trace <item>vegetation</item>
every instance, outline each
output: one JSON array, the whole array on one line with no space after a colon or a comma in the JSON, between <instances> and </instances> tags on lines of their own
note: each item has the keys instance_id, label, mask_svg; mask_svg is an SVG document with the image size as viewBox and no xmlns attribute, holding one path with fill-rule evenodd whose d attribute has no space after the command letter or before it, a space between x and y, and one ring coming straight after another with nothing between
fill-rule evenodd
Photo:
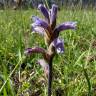
<instances>
[{"instance_id":1,"label":"vegetation","mask_svg":"<svg viewBox=\"0 0 96 96\"><path fill-rule=\"evenodd\" d=\"M38 15L42 16L35 10L30 9L25 11L23 10L10 10L0 11L0 89L0 96L47 96L47 80L41 67L37 64L36 60L42 56L40 55L32 55L27 58L24 55L24 50L29 47L36 46L38 45L44 48L47 48L45 47L43 38L37 34L32 35L30 26L31 22L30 17L33 15ZM59 11L58 16L58 24L65 21L71 21L69 20L77 21L77 30L74 31L70 30L65 31L60 34L61 37L64 38L65 46L65 53L54 58L53 67L53 75L52 92L53 96L65 96L84 96L88 95L91 96L95 96L96 94L96 41L96 20L95 15L96 17L96 12L93 10L65 10L63 9ZM2 85L5 84L4 86Z\"/></svg>"}]
</instances>

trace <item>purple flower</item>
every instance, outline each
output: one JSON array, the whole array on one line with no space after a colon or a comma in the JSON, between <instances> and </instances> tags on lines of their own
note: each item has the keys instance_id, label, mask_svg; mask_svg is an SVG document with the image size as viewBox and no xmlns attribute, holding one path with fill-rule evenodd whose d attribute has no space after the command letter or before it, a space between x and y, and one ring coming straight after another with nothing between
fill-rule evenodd
<instances>
[{"instance_id":1,"label":"purple flower","mask_svg":"<svg viewBox=\"0 0 96 96\"><path fill-rule=\"evenodd\" d=\"M60 32L64 30L71 29L75 29L76 27L76 23L78 22L66 22L61 24L55 28L54 32Z\"/></svg>"},{"instance_id":2,"label":"purple flower","mask_svg":"<svg viewBox=\"0 0 96 96\"><path fill-rule=\"evenodd\" d=\"M62 40L58 38L56 38L52 43L52 44L55 48L57 53L63 53L64 51L64 44L63 40Z\"/></svg>"},{"instance_id":3,"label":"purple flower","mask_svg":"<svg viewBox=\"0 0 96 96\"><path fill-rule=\"evenodd\" d=\"M46 31L42 31L45 32L46 32L49 37L49 34L53 33L51 32L51 28L46 21L39 18L35 16L32 16L32 18L34 22L34 23L31 24L33 29L35 31L34 29L38 28L39 27L40 27ZM41 31L40 29L39 33Z\"/></svg>"},{"instance_id":4,"label":"purple flower","mask_svg":"<svg viewBox=\"0 0 96 96\"><path fill-rule=\"evenodd\" d=\"M32 25L32 27L38 27L38 26L42 28L47 29L49 27L47 22L35 16L32 16L32 18L34 22Z\"/></svg>"},{"instance_id":5,"label":"purple flower","mask_svg":"<svg viewBox=\"0 0 96 96\"><path fill-rule=\"evenodd\" d=\"M47 39L45 39L48 44L47 43L48 47L52 41L57 38L58 38L60 32L64 30L71 29L76 29L76 22L73 22L69 21L71 22L66 22L61 24L57 26L56 25L56 20L57 16L58 6L54 4L53 4L51 9L49 10L44 6L41 4L38 6L38 8L43 15L44 15L45 19L46 20L43 20L35 16L32 17L33 21L32 27L34 30L35 31L41 34L45 34L45 33L48 35L43 37L46 38L47 36ZM42 29L44 30L41 30Z\"/></svg>"},{"instance_id":6,"label":"purple flower","mask_svg":"<svg viewBox=\"0 0 96 96\"><path fill-rule=\"evenodd\" d=\"M64 43L62 39L57 38L53 40L50 45L48 49L49 54L54 54L55 53L59 54L60 53L64 53Z\"/></svg>"},{"instance_id":7,"label":"purple flower","mask_svg":"<svg viewBox=\"0 0 96 96\"><path fill-rule=\"evenodd\" d=\"M42 19L36 16L32 16L33 23L31 24L32 26L33 32L36 32L42 35L43 36L44 36L45 43L47 46L47 48L51 46L51 48L55 48L55 52L58 53L63 53L64 51L64 44L63 40L59 39L58 37L60 32L64 30L71 29L76 29L76 22L73 22L69 21L71 22L66 22L61 24L57 26L56 27L56 22L58 7L57 5L53 4L51 9L49 10L44 6L41 4L38 6L38 8L43 15L44 15L45 19L45 20ZM27 51L28 54L36 52L34 53L41 53L46 54L45 50L41 48L34 48L36 49L32 48L28 48ZM53 49L48 48L52 51Z\"/></svg>"}]
</instances>

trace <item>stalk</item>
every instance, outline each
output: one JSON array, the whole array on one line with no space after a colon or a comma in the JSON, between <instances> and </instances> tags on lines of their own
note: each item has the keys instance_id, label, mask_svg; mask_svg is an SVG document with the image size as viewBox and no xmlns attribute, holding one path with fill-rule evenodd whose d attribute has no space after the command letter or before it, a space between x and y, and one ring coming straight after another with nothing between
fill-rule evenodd
<instances>
[{"instance_id":1,"label":"stalk","mask_svg":"<svg viewBox=\"0 0 96 96\"><path fill-rule=\"evenodd\" d=\"M48 96L52 96L51 95L52 87L51 89L52 85L52 64L53 58L51 56L49 63L49 67L48 80Z\"/></svg>"}]
</instances>

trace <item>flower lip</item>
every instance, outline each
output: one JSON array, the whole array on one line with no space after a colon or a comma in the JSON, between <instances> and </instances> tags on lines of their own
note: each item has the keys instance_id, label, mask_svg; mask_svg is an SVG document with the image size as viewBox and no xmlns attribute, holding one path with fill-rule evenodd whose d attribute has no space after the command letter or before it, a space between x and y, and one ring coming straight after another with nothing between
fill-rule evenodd
<instances>
[{"instance_id":1,"label":"flower lip","mask_svg":"<svg viewBox=\"0 0 96 96\"><path fill-rule=\"evenodd\" d=\"M52 43L55 48L56 52L59 54L60 53L64 53L64 44L63 40L62 40L58 38L56 38Z\"/></svg>"}]
</instances>

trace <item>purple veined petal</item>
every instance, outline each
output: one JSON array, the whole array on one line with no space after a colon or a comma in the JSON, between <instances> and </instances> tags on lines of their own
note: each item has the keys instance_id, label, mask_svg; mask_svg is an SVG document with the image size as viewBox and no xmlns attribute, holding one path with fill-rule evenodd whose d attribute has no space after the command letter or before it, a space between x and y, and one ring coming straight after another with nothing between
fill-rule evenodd
<instances>
[{"instance_id":1,"label":"purple veined petal","mask_svg":"<svg viewBox=\"0 0 96 96\"><path fill-rule=\"evenodd\" d=\"M50 24L52 29L54 29L56 25L56 20L57 16L58 6L54 4L53 3L50 15Z\"/></svg>"},{"instance_id":2,"label":"purple veined petal","mask_svg":"<svg viewBox=\"0 0 96 96\"><path fill-rule=\"evenodd\" d=\"M66 22L61 24L55 28L54 32L58 32L69 29L76 29L76 23L78 22Z\"/></svg>"},{"instance_id":3,"label":"purple veined petal","mask_svg":"<svg viewBox=\"0 0 96 96\"><path fill-rule=\"evenodd\" d=\"M38 33L44 36L44 34L47 34L48 37L52 36L50 35L51 33L51 28L50 27L46 28L43 27L38 25L38 24L33 23L32 25L31 23L33 33L34 32L39 31L36 33Z\"/></svg>"},{"instance_id":4,"label":"purple veined petal","mask_svg":"<svg viewBox=\"0 0 96 96\"><path fill-rule=\"evenodd\" d=\"M48 35L51 34L51 29L47 22L35 16L32 17L32 18L34 22L33 24L32 22L32 28L40 27L45 29L46 30L45 33L46 31Z\"/></svg>"},{"instance_id":5,"label":"purple veined petal","mask_svg":"<svg viewBox=\"0 0 96 96\"><path fill-rule=\"evenodd\" d=\"M47 21L49 22L49 14L47 8L41 4L39 4L38 8L42 13Z\"/></svg>"},{"instance_id":6,"label":"purple veined petal","mask_svg":"<svg viewBox=\"0 0 96 96\"><path fill-rule=\"evenodd\" d=\"M55 49L58 54L60 53L64 53L64 41L58 38L56 38L52 43L55 48Z\"/></svg>"},{"instance_id":7,"label":"purple veined petal","mask_svg":"<svg viewBox=\"0 0 96 96\"><path fill-rule=\"evenodd\" d=\"M48 28L48 26L47 22L41 19L36 16L32 16L32 20L35 22L31 25L35 25L33 27L35 26L39 26L46 29Z\"/></svg>"},{"instance_id":8,"label":"purple veined petal","mask_svg":"<svg viewBox=\"0 0 96 96\"><path fill-rule=\"evenodd\" d=\"M43 32L46 32L49 38L52 33L52 31L50 27L47 22L35 16L31 17L33 18L34 23L32 23L32 28L34 29L35 28L36 30L36 27L40 27L44 29L45 31Z\"/></svg>"},{"instance_id":9,"label":"purple veined petal","mask_svg":"<svg viewBox=\"0 0 96 96\"><path fill-rule=\"evenodd\" d=\"M46 54L46 53L45 49L37 47L33 48L27 48L24 53L26 54L39 53Z\"/></svg>"}]
</instances>

